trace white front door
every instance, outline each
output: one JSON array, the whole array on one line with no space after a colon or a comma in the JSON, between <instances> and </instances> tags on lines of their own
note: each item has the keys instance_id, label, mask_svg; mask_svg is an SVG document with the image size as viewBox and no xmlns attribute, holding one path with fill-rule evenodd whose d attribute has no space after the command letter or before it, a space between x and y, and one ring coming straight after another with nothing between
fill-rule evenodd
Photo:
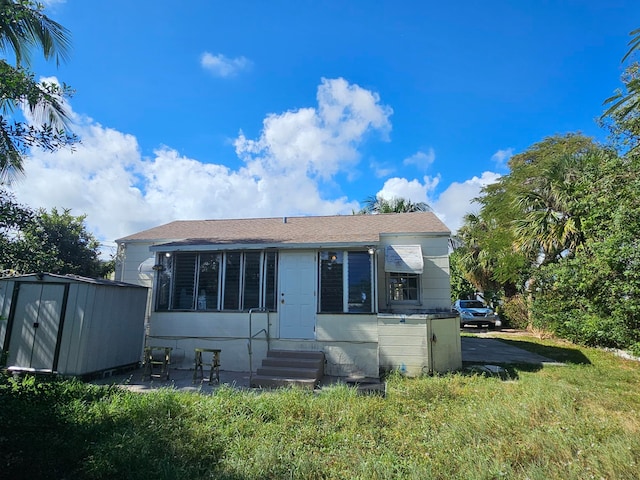
<instances>
[{"instance_id":1,"label":"white front door","mask_svg":"<svg viewBox=\"0 0 640 480\"><path fill-rule=\"evenodd\" d=\"M36 284L24 283L19 286L14 314L9 347L8 365L18 367L51 370L55 368L55 354L58 343L58 333L61 317L65 289L65 285L41 283Z\"/></svg>"},{"instance_id":2,"label":"white front door","mask_svg":"<svg viewBox=\"0 0 640 480\"><path fill-rule=\"evenodd\" d=\"M279 291L278 298L280 338L295 339L315 339L315 320L317 307L316 284L316 253L312 251L294 252L281 252L279 256Z\"/></svg>"}]
</instances>

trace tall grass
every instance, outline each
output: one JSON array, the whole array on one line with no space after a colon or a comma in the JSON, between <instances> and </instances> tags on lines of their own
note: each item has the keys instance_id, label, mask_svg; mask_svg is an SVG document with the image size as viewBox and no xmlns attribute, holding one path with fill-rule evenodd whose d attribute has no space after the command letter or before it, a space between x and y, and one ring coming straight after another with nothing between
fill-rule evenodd
<instances>
[{"instance_id":1,"label":"tall grass","mask_svg":"<svg viewBox=\"0 0 640 480\"><path fill-rule=\"evenodd\" d=\"M363 395L345 386L334 386L317 393L296 389L259 393L224 387L209 395L162 390L149 394L138 394L111 387L85 385L75 381L39 382L30 377L22 380L4 378L0 387L0 475L4 478L171 479L175 478L268 479L296 478L415 479L631 479L638 478L640 453L640 365L599 350L579 349L586 362L540 368L510 368L510 380L462 373L409 380L396 375L388 379L387 396Z\"/></svg>"}]
</instances>

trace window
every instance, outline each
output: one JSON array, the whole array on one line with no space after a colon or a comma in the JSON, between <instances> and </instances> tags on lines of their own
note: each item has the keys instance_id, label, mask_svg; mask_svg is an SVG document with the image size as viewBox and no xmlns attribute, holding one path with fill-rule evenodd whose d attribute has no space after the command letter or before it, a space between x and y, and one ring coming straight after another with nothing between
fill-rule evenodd
<instances>
[{"instance_id":1,"label":"window","mask_svg":"<svg viewBox=\"0 0 640 480\"><path fill-rule=\"evenodd\" d=\"M159 256L157 281L156 310L247 310L251 308L264 308L275 310L276 304L277 276L277 252L252 252L189 252L161 253Z\"/></svg>"},{"instance_id":2,"label":"window","mask_svg":"<svg viewBox=\"0 0 640 480\"><path fill-rule=\"evenodd\" d=\"M218 304L221 267L221 260L222 254L216 253L206 253L200 255L198 286L197 309L199 310L216 309Z\"/></svg>"},{"instance_id":3,"label":"window","mask_svg":"<svg viewBox=\"0 0 640 480\"><path fill-rule=\"evenodd\" d=\"M225 270L224 275L225 279L224 284L224 300L222 309L227 310L238 310L240 305L240 297L241 253L237 252L230 252L225 254Z\"/></svg>"},{"instance_id":4,"label":"window","mask_svg":"<svg viewBox=\"0 0 640 480\"><path fill-rule=\"evenodd\" d=\"M169 309L170 301L171 284L172 274L172 256L169 254L161 254L156 267L157 275L157 287L156 308L159 310L165 310Z\"/></svg>"},{"instance_id":5,"label":"window","mask_svg":"<svg viewBox=\"0 0 640 480\"><path fill-rule=\"evenodd\" d=\"M345 312L358 313L369 313L373 311L372 257L368 252L352 251L323 251L319 253L320 273L320 288L319 309L320 313L341 313Z\"/></svg>"},{"instance_id":6,"label":"window","mask_svg":"<svg viewBox=\"0 0 640 480\"><path fill-rule=\"evenodd\" d=\"M419 299L418 295L419 289L419 274L389 272L387 277L388 293L388 298L390 302L406 302L408 301L417 303Z\"/></svg>"},{"instance_id":7,"label":"window","mask_svg":"<svg viewBox=\"0 0 640 480\"><path fill-rule=\"evenodd\" d=\"M276 277L277 279L277 256L276 252L267 252L265 255L265 287L263 307L274 312L276 310L277 288Z\"/></svg>"},{"instance_id":8,"label":"window","mask_svg":"<svg viewBox=\"0 0 640 480\"><path fill-rule=\"evenodd\" d=\"M320 312L328 313L335 312L343 312L343 252L328 251L324 251L320 253Z\"/></svg>"},{"instance_id":9,"label":"window","mask_svg":"<svg viewBox=\"0 0 640 480\"><path fill-rule=\"evenodd\" d=\"M372 298L371 255L367 252L348 252L348 269L347 273L348 281L348 312L372 312Z\"/></svg>"},{"instance_id":10,"label":"window","mask_svg":"<svg viewBox=\"0 0 640 480\"><path fill-rule=\"evenodd\" d=\"M194 309L194 300L196 268L197 254L193 253L186 253L176 256L175 260L174 275L174 284L173 295L175 308L180 309Z\"/></svg>"},{"instance_id":11,"label":"window","mask_svg":"<svg viewBox=\"0 0 640 480\"><path fill-rule=\"evenodd\" d=\"M250 252L245 254L244 271L243 305L243 309L247 310L253 308L258 308L260 305L260 288L261 284L260 279L261 261L261 252Z\"/></svg>"}]
</instances>

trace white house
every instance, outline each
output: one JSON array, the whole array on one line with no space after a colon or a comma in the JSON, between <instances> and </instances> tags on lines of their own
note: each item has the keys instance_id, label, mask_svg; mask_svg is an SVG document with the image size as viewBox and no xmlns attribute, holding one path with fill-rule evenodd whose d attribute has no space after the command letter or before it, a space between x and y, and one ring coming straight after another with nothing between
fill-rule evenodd
<instances>
[{"instance_id":1,"label":"white house","mask_svg":"<svg viewBox=\"0 0 640 480\"><path fill-rule=\"evenodd\" d=\"M450 231L432 212L394 214L176 221L119 239L116 272L116 280L151 287L148 305L147 344L173 347L173 365L192 366L194 348L221 348L221 369L232 371L254 371L270 350L305 350L322 351L326 360L325 375L377 377L381 371L399 369L409 375L454 370L461 366L459 326L455 313L451 313L448 253Z\"/></svg>"}]
</instances>

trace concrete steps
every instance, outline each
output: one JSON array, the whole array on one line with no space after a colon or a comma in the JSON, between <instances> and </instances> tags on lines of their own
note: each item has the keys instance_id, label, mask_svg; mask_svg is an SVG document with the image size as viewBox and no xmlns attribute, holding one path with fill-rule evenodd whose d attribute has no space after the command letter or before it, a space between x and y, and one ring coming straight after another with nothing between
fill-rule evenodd
<instances>
[{"instance_id":1,"label":"concrete steps","mask_svg":"<svg viewBox=\"0 0 640 480\"><path fill-rule=\"evenodd\" d=\"M251 388L273 388L289 386L299 386L305 388L313 389L318 385L324 374L324 353L319 351L302 351L270 350L253 377L251 381Z\"/></svg>"}]
</instances>

